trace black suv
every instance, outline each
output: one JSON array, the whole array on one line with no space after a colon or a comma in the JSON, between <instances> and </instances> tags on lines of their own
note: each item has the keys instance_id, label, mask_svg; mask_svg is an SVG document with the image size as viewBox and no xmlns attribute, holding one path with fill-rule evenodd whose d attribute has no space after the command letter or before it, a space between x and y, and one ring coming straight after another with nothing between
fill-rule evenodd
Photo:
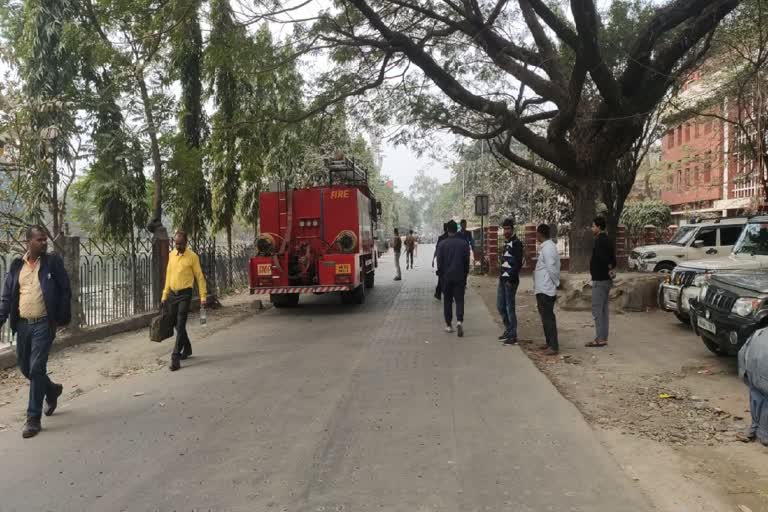
<instances>
[{"instance_id":1,"label":"black suv","mask_svg":"<svg viewBox=\"0 0 768 512\"><path fill-rule=\"evenodd\" d=\"M755 330L768 324L768 274L764 271L744 271L737 273L714 274L707 285L702 288L698 299L691 299L691 322L697 335L701 336L704 343L715 354L726 356L735 355Z\"/></svg>"}]
</instances>

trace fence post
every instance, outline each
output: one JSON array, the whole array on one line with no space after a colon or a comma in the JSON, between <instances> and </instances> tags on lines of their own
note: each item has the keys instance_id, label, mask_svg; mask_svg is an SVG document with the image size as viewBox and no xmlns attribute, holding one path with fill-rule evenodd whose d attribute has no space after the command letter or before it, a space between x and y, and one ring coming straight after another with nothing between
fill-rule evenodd
<instances>
[{"instance_id":1,"label":"fence post","mask_svg":"<svg viewBox=\"0 0 768 512\"><path fill-rule=\"evenodd\" d=\"M71 309L72 319L69 326L71 330L79 330L84 323L83 311L81 306L80 266L80 238L76 236L62 236L59 246L61 248L64 265L70 280L71 292Z\"/></svg>"},{"instance_id":2,"label":"fence post","mask_svg":"<svg viewBox=\"0 0 768 512\"><path fill-rule=\"evenodd\" d=\"M161 225L154 228L152 240L152 299L155 306L159 305L162 297L162 292L164 287L170 247L168 233L165 227Z\"/></svg>"}]
</instances>

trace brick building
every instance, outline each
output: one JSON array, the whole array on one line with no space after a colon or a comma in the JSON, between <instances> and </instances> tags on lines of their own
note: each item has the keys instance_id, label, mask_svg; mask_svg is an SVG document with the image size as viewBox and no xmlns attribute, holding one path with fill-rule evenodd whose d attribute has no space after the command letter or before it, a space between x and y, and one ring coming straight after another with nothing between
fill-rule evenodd
<instances>
[{"instance_id":1,"label":"brick building","mask_svg":"<svg viewBox=\"0 0 768 512\"><path fill-rule=\"evenodd\" d=\"M735 216L759 210L763 205L760 181L755 161L745 157L741 149L744 145L743 137L731 124L709 115L684 118L677 116L663 137L660 164L661 199L671 207L675 221L684 223L690 217L711 214L723 216ZM707 94L706 86L700 74L694 74L680 95L683 103L689 98L700 99ZM724 112L733 115L735 107L729 99L723 98L711 103L709 114L725 117ZM716 80L708 78L709 90L716 90Z\"/></svg>"}]
</instances>

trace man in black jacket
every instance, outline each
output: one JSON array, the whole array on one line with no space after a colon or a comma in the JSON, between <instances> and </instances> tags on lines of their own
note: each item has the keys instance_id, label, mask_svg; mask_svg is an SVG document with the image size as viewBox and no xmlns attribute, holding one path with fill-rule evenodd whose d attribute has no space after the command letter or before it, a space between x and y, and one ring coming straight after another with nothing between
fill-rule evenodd
<instances>
[{"instance_id":1,"label":"man in black jacket","mask_svg":"<svg viewBox=\"0 0 768 512\"><path fill-rule=\"evenodd\" d=\"M439 247L440 243L448 237L447 224L448 223L444 223L443 227L444 231L438 238L436 248L433 256L432 267L435 268L435 263L437 256L437 250ZM438 270L438 282L435 291L434 296L436 300L441 300L442 296L442 279L440 275L439 268Z\"/></svg>"},{"instance_id":2,"label":"man in black jacket","mask_svg":"<svg viewBox=\"0 0 768 512\"><path fill-rule=\"evenodd\" d=\"M464 239L457 236L458 226L452 219L447 225L448 237L441 242L437 250L437 257L438 267L443 283L445 330L449 333L453 332L452 322L453 316L453 302L456 301L456 315L458 336L463 338L464 332L463 326L464 314L464 297L469 267L470 253L469 246Z\"/></svg>"},{"instance_id":3,"label":"man in black jacket","mask_svg":"<svg viewBox=\"0 0 768 512\"><path fill-rule=\"evenodd\" d=\"M590 269L592 281L592 311L595 324L596 336L594 340L586 344L587 347L601 347L607 345L609 330L609 296L615 275L616 261L614 243L607 235L605 218L598 217L593 220L592 230L595 240L590 265Z\"/></svg>"},{"instance_id":4,"label":"man in black jacket","mask_svg":"<svg viewBox=\"0 0 768 512\"><path fill-rule=\"evenodd\" d=\"M71 314L71 292L69 279L61 257L47 254L47 233L41 226L33 226L27 230L27 254L14 260L6 277L0 302L0 328L9 318L12 331L17 335L17 361L20 371L30 382L30 389L26 423L22 433L23 438L33 437L40 432L42 413L50 417L57 407L57 401L63 390L63 385L52 383L47 373L48 356L58 327L68 325ZM47 405L43 411L43 400Z\"/></svg>"}]
</instances>

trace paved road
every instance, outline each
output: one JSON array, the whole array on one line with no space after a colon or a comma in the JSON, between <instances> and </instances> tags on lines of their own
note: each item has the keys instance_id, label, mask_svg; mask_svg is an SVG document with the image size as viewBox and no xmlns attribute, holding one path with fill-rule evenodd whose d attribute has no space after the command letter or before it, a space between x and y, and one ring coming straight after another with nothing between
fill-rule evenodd
<instances>
[{"instance_id":1,"label":"paved road","mask_svg":"<svg viewBox=\"0 0 768 512\"><path fill-rule=\"evenodd\" d=\"M336 297L311 297L295 310L271 311L218 333L217 339L198 346L195 356L179 373L164 372L121 379L104 392L91 392L64 405L39 437L25 442L18 434L0 436L0 511L285 511L289 512L436 511L509 511L518 512L573 511L648 511L647 503L595 437L575 408L564 399L517 348L503 348L495 341L496 329L477 294L468 294L467 336L462 339L442 333L441 306L433 300L428 247L424 247L415 271L405 271L402 283L391 282L391 257L385 259L374 290L363 307L340 306Z\"/></svg>"}]
</instances>

